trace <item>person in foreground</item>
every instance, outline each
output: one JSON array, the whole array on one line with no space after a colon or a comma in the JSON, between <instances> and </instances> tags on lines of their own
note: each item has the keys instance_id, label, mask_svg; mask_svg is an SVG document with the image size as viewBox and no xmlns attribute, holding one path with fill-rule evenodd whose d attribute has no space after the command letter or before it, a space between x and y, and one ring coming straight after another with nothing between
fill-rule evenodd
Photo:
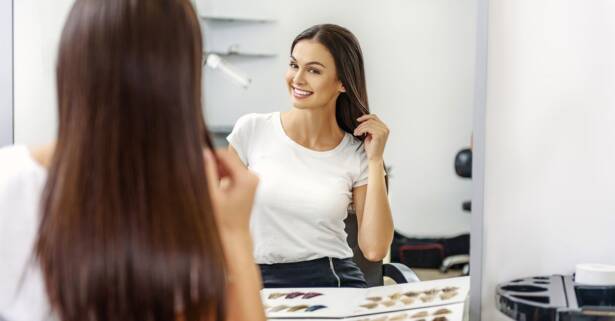
<instances>
[{"instance_id":1,"label":"person in foreground","mask_svg":"<svg viewBox=\"0 0 615 321\"><path fill-rule=\"evenodd\" d=\"M259 293L261 286L259 271L252 257L252 243L249 233L249 218L258 179L226 151L214 152L203 120L201 89L202 40L197 16L189 0L76 0L69 14L60 41L56 76L59 122L57 142L39 149L18 145L0 148L0 319L9 321L28 320L89 321L148 321L265 320Z\"/></svg>"}]
</instances>

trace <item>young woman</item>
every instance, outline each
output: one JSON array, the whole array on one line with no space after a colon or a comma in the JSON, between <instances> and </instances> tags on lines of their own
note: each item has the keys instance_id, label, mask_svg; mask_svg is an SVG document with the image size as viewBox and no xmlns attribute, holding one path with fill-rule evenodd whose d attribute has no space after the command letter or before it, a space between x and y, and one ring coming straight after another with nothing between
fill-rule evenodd
<instances>
[{"instance_id":1,"label":"young woman","mask_svg":"<svg viewBox=\"0 0 615 321\"><path fill-rule=\"evenodd\" d=\"M202 40L198 20L189 0L77 0L71 10L62 33L57 64L57 85L59 124L57 143L40 150L14 145L0 150L0 319L9 321L28 320L89 321L146 321L265 320L259 296L260 276L252 258L252 244L249 234L249 216L257 181L234 157L222 152L214 156L202 116L201 101Z\"/></svg>"},{"instance_id":2,"label":"young woman","mask_svg":"<svg viewBox=\"0 0 615 321\"><path fill-rule=\"evenodd\" d=\"M265 114L249 114L240 118L228 138L231 149L248 168L259 176L260 182L252 215L251 229L255 247L255 258L260 267L265 287L366 287L364 277L352 259L353 254L347 243L344 223L350 203L354 205L358 221L358 243L365 257L374 261L380 260L387 254L393 235L393 225L386 189L383 153L389 131L386 125L376 116L369 113L362 53L357 40L349 31L339 26L327 24L313 26L298 35L292 43L290 60L286 80L293 107L288 112Z\"/></svg>"}]
</instances>

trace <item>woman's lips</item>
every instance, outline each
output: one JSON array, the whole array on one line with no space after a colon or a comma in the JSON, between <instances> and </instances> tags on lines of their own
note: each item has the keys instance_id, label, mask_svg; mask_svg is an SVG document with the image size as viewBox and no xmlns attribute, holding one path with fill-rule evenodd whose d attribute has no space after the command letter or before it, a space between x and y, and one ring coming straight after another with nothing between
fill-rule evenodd
<instances>
[{"instance_id":1,"label":"woman's lips","mask_svg":"<svg viewBox=\"0 0 615 321\"><path fill-rule=\"evenodd\" d=\"M292 90L293 97L300 99L306 98L312 95L314 93L309 91L299 89L291 86Z\"/></svg>"}]
</instances>

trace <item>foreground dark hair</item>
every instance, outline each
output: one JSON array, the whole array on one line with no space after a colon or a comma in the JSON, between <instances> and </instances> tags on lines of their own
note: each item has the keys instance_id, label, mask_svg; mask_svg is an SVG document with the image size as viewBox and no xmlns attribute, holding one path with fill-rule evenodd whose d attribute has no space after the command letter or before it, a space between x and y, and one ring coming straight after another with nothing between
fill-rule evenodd
<instances>
[{"instance_id":1,"label":"foreground dark hair","mask_svg":"<svg viewBox=\"0 0 615 321\"><path fill-rule=\"evenodd\" d=\"M336 119L339 127L346 132L352 134L358 125L357 118L365 114L370 114L368 103L366 80L362 52L358 41L354 35L348 30L340 26L332 24L321 24L310 27L299 34L293 41L291 47L291 54L296 44L302 40L313 40L318 42L327 48L333 57L336 67L337 74L339 79L347 91L339 95L336 102Z\"/></svg>"},{"instance_id":2,"label":"foreground dark hair","mask_svg":"<svg viewBox=\"0 0 615 321\"><path fill-rule=\"evenodd\" d=\"M223 320L225 316L225 262L207 186L202 152L204 147L211 146L203 120L201 104L201 78L202 40L198 19L189 0L77 0L72 7L62 33L57 64L57 90L59 110L58 138L42 200L42 218L34 251L41 267L52 310L63 321L129 321Z\"/></svg>"}]
</instances>

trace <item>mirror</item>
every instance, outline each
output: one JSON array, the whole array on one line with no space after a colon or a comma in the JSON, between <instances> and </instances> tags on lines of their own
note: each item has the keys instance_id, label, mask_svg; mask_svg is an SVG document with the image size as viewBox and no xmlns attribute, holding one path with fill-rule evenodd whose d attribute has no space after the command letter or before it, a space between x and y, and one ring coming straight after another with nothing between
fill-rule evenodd
<instances>
[{"instance_id":1,"label":"mirror","mask_svg":"<svg viewBox=\"0 0 615 321\"><path fill-rule=\"evenodd\" d=\"M390 189L389 196L397 236L389 259L409 265L424 280L461 275L468 257L457 257L444 265L446 259L457 254L464 255L469 251L470 212L463 209L463 204L472 198L472 180L460 176L455 168L455 163L468 165L468 154L457 154L471 146L474 97L478 0L452 1L396 1L387 3L319 0L304 2L199 0L194 2L206 34L205 44L206 52L216 54L242 79L250 79L240 85L229 74L215 68L205 70L205 116L219 147L226 144L225 138L239 117L248 113L265 113L288 110L292 107L284 81L291 40L305 28L320 23L334 23L348 28L359 40L364 56L370 109L382 119L391 130L384 157L389 170ZM57 44L64 19L72 0L52 4L25 1L14 3L14 142L34 145L49 142L56 130L54 67Z\"/></svg>"},{"instance_id":2,"label":"mirror","mask_svg":"<svg viewBox=\"0 0 615 321\"><path fill-rule=\"evenodd\" d=\"M472 190L471 175L471 146L474 97L477 21L477 1L396 1L388 3L345 1L311 1L307 2L235 1L195 1L206 35L206 51L220 55L229 64L251 79L249 86L243 87L222 71L211 69L205 71L206 118L219 146L226 146L226 137L239 117L249 113L266 113L289 110L292 106L284 78L288 64L290 45L296 35L313 24L334 23L346 27L358 37L364 56L370 109L388 125L390 132L384 158L389 170L390 191L389 196L396 231L390 259L410 266L422 280L452 277L467 273L469 265L470 202Z\"/></svg>"}]
</instances>

